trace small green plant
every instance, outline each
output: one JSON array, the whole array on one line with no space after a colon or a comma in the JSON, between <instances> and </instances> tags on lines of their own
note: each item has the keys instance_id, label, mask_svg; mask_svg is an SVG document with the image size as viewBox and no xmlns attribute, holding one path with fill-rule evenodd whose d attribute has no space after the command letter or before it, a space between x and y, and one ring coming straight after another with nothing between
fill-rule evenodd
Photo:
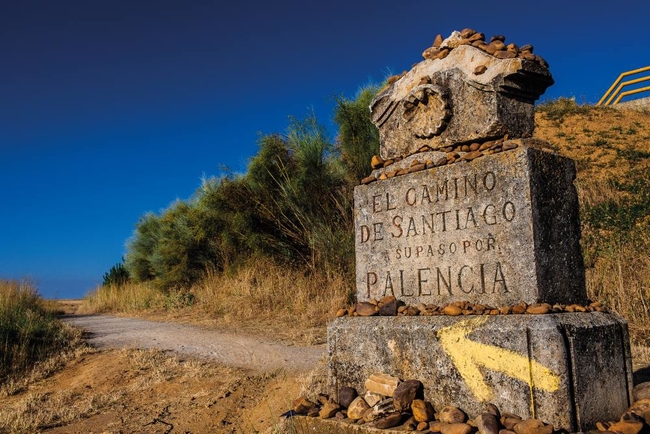
<instances>
[{"instance_id":1,"label":"small green plant","mask_svg":"<svg viewBox=\"0 0 650 434\"><path fill-rule=\"evenodd\" d=\"M628 160L632 162L637 162L643 159L650 158L650 152L645 152L630 148L625 149L616 149L617 156Z\"/></svg>"},{"instance_id":2,"label":"small green plant","mask_svg":"<svg viewBox=\"0 0 650 434\"><path fill-rule=\"evenodd\" d=\"M637 130L636 128L631 127L627 129L625 133L628 135L636 135L638 131Z\"/></svg>"},{"instance_id":3,"label":"small green plant","mask_svg":"<svg viewBox=\"0 0 650 434\"><path fill-rule=\"evenodd\" d=\"M593 106L581 105L577 104L574 99L562 97L555 100L545 102L537 106L537 111L543 113L548 120L554 121L557 123L562 123L567 116L581 114L589 114L594 108Z\"/></svg>"}]
</instances>

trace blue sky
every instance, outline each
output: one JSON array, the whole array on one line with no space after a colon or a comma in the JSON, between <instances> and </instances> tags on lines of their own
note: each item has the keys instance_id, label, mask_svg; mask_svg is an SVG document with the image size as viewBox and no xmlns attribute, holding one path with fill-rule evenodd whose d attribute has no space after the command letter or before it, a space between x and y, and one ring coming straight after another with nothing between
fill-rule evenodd
<instances>
[{"instance_id":1,"label":"blue sky","mask_svg":"<svg viewBox=\"0 0 650 434\"><path fill-rule=\"evenodd\" d=\"M258 135L285 131L289 115L304 117L310 109L335 133L332 121L335 95L353 96L360 87L411 67L439 33L445 35L469 26L488 35L504 34L509 42L534 44L536 53L547 59L556 82L542 99L573 96L580 102L595 103L621 71L650 65L650 50L647 46L648 1L478 1L301 1L113 1L23 0L0 3L0 278L32 278L46 297L79 297L101 282L103 273L120 260L139 216L146 212L164 209L177 198L189 198L200 184L201 177L218 175L224 165L237 172L245 171L248 159L256 153Z\"/></svg>"}]
</instances>

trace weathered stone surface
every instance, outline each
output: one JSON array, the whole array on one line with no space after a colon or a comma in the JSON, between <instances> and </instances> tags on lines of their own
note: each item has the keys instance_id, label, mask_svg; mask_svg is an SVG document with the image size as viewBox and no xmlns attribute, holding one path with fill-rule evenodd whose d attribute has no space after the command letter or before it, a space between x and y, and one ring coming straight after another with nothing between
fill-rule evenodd
<instances>
[{"instance_id":1,"label":"weathered stone surface","mask_svg":"<svg viewBox=\"0 0 650 434\"><path fill-rule=\"evenodd\" d=\"M584 268L579 242L580 236L577 195L574 185L575 169L572 161L554 154L531 148L525 143L511 151L477 159L469 163L444 166L355 188L355 218L357 299L361 301L393 295L408 304L426 303L441 304L456 300L464 300L496 306L512 305L524 300L527 304L541 303L584 304L586 300Z\"/></svg>"},{"instance_id":2,"label":"weathered stone surface","mask_svg":"<svg viewBox=\"0 0 650 434\"><path fill-rule=\"evenodd\" d=\"M385 303L381 303L379 309L378 314L382 316L393 316L397 315L398 304L397 300L393 296L393 299Z\"/></svg>"},{"instance_id":3,"label":"weathered stone surface","mask_svg":"<svg viewBox=\"0 0 650 434\"><path fill-rule=\"evenodd\" d=\"M626 421L619 421L611 424L608 428L609 431L618 433L623 434L637 434L643 429L644 423L639 421L624 420ZM527 433L520 433L523 434L529 434Z\"/></svg>"},{"instance_id":4,"label":"weathered stone surface","mask_svg":"<svg viewBox=\"0 0 650 434\"><path fill-rule=\"evenodd\" d=\"M453 316L457 316L462 314L462 310L459 306L453 305L451 305L451 304L444 307L443 311L445 315Z\"/></svg>"},{"instance_id":5,"label":"weathered stone surface","mask_svg":"<svg viewBox=\"0 0 650 434\"><path fill-rule=\"evenodd\" d=\"M474 431L473 427L465 423L452 423L443 425L440 429L441 434L469 434Z\"/></svg>"},{"instance_id":6,"label":"weathered stone surface","mask_svg":"<svg viewBox=\"0 0 650 434\"><path fill-rule=\"evenodd\" d=\"M517 414L525 418L533 417L531 410L534 401L535 417L570 432L585 431L594 427L597 420L616 420L629 405L631 394L631 361L626 322L616 315L596 312L539 315L454 317L445 316L338 318L328 327L330 390L336 390L343 384L360 389L367 378L375 372L388 372L403 378L418 378L423 382L425 398L437 408L452 404L471 414L483 413L487 402L495 404L502 411Z\"/></svg>"},{"instance_id":7,"label":"weathered stone surface","mask_svg":"<svg viewBox=\"0 0 650 434\"><path fill-rule=\"evenodd\" d=\"M348 411L347 413L349 418L355 420L361 419L365 411L369 409L370 407L362 397L359 396L353 400L348 407Z\"/></svg>"},{"instance_id":8,"label":"weathered stone surface","mask_svg":"<svg viewBox=\"0 0 650 434\"><path fill-rule=\"evenodd\" d=\"M423 384L418 380L407 380L400 383L396 388L393 394L393 398L395 407L398 411L405 411L409 409L414 399L418 398L423 399Z\"/></svg>"},{"instance_id":9,"label":"weathered stone surface","mask_svg":"<svg viewBox=\"0 0 650 434\"><path fill-rule=\"evenodd\" d=\"M453 406L445 406L438 412L437 417L438 420L444 423L464 423L467 419L467 415L461 410L457 407Z\"/></svg>"},{"instance_id":10,"label":"weathered stone surface","mask_svg":"<svg viewBox=\"0 0 650 434\"><path fill-rule=\"evenodd\" d=\"M522 58L498 59L488 54L491 46L496 51L506 49L502 41L492 42L488 47L488 53L464 43L459 34L450 36L442 43L441 48L429 48L422 54L426 59L417 64L405 75L376 97L371 106L372 121L379 127L381 144L380 154L383 159L411 155L424 145L437 149L453 144L472 140L489 139L509 134L511 138L518 138L532 135L534 123L534 102L553 81L547 69L534 62L524 62ZM420 85L420 79L425 76L431 78L431 84ZM508 56L517 55L510 51L503 51ZM474 74L480 65L479 71L485 69L482 73Z\"/></svg>"},{"instance_id":11,"label":"weathered stone surface","mask_svg":"<svg viewBox=\"0 0 650 434\"><path fill-rule=\"evenodd\" d=\"M378 311L378 307L375 305L371 303L367 302L359 302L361 303L357 303L356 310L357 314L360 316L371 316L376 315Z\"/></svg>"},{"instance_id":12,"label":"weathered stone surface","mask_svg":"<svg viewBox=\"0 0 650 434\"><path fill-rule=\"evenodd\" d=\"M356 389L350 387L344 386L339 390L338 399L339 404L344 408L348 408L351 403L358 395Z\"/></svg>"},{"instance_id":13,"label":"weathered stone surface","mask_svg":"<svg viewBox=\"0 0 650 434\"><path fill-rule=\"evenodd\" d=\"M411 406L412 413L416 421L421 422L428 422L434 419L435 412L433 407L430 402L420 399L414 399Z\"/></svg>"},{"instance_id":14,"label":"weathered stone surface","mask_svg":"<svg viewBox=\"0 0 650 434\"><path fill-rule=\"evenodd\" d=\"M475 418L475 422L477 426L478 432L481 434L499 434L500 428L500 424L498 418L494 414L490 413L482 413Z\"/></svg>"},{"instance_id":15,"label":"weathered stone surface","mask_svg":"<svg viewBox=\"0 0 650 434\"><path fill-rule=\"evenodd\" d=\"M328 395L321 393L319 393L317 397L318 402L322 405L325 405L330 399Z\"/></svg>"},{"instance_id":16,"label":"weathered stone surface","mask_svg":"<svg viewBox=\"0 0 650 434\"><path fill-rule=\"evenodd\" d=\"M550 304L546 303L537 303L532 305L531 305L526 308L526 313L533 314L544 314L548 313L551 309L552 307Z\"/></svg>"},{"instance_id":17,"label":"weathered stone surface","mask_svg":"<svg viewBox=\"0 0 650 434\"><path fill-rule=\"evenodd\" d=\"M489 403L486 405L486 409L487 413L494 415L497 419L500 419L501 415L500 411L497 406L491 403Z\"/></svg>"},{"instance_id":18,"label":"weathered stone surface","mask_svg":"<svg viewBox=\"0 0 650 434\"><path fill-rule=\"evenodd\" d=\"M400 379L397 377L382 373L372 373L365 382L365 390L381 395L386 396L392 396L395 390L400 383Z\"/></svg>"},{"instance_id":19,"label":"weathered stone surface","mask_svg":"<svg viewBox=\"0 0 650 434\"><path fill-rule=\"evenodd\" d=\"M374 424L376 428L382 429L386 429L394 427L400 424L403 419L401 413L395 412L382 417L375 420Z\"/></svg>"},{"instance_id":20,"label":"weathered stone surface","mask_svg":"<svg viewBox=\"0 0 650 434\"><path fill-rule=\"evenodd\" d=\"M551 434L553 431L553 425L545 425L542 421L532 418L524 420L515 425L513 429L516 434Z\"/></svg>"},{"instance_id":21,"label":"weathered stone surface","mask_svg":"<svg viewBox=\"0 0 650 434\"><path fill-rule=\"evenodd\" d=\"M328 401L326 402L325 402L319 413L320 418L325 419L331 418L332 417L340 410L340 406L336 402L332 401Z\"/></svg>"},{"instance_id":22,"label":"weathered stone surface","mask_svg":"<svg viewBox=\"0 0 650 434\"><path fill-rule=\"evenodd\" d=\"M629 411L634 412L637 414L641 414L650 411L650 398L641 398L643 399L639 399L635 400L628 410Z\"/></svg>"},{"instance_id":23,"label":"weathered stone surface","mask_svg":"<svg viewBox=\"0 0 650 434\"><path fill-rule=\"evenodd\" d=\"M522 421L521 417L507 413L500 418L500 420L502 424L507 430L511 430L513 429L515 425Z\"/></svg>"},{"instance_id":24,"label":"weathered stone surface","mask_svg":"<svg viewBox=\"0 0 650 434\"><path fill-rule=\"evenodd\" d=\"M372 414L370 418L371 420L375 420L380 417L397 412L397 410L395 407L393 398L389 397L384 399L372 407Z\"/></svg>"},{"instance_id":25,"label":"weathered stone surface","mask_svg":"<svg viewBox=\"0 0 650 434\"><path fill-rule=\"evenodd\" d=\"M293 403L292 407L294 412L298 414L307 414L309 410L313 408L316 405L305 397L301 397L293 401Z\"/></svg>"},{"instance_id":26,"label":"weathered stone surface","mask_svg":"<svg viewBox=\"0 0 650 434\"><path fill-rule=\"evenodd\" d=\"M639 384L634 387L633 392L633 397L634 401L636 401L644 399L650 399L650 382L645 382Z\"/></svg>"},{"instance_id":27,"label":"weathered stone surface","mask_svg":"<svg viewBox=\"0 0 650 434\"><path fill-rule=\"evenodd\" d=\"M310 417L315 418L319 417L320 412L320 408L315 406L316 407L311 408L307 413L307 416Z\"/></svg>"},{"instance_id":28,"label":"weathered stone surface","mask_svg":"<svg viewBox=\"0 0 650 434\"><path fill-rule=\"evenodd\" d=\"M375 393L371 391L367 391L364 395L364 399L370 407L372 407L378 403L383 399L383 396L379 394Z\"/></svg>"}]
</instances>

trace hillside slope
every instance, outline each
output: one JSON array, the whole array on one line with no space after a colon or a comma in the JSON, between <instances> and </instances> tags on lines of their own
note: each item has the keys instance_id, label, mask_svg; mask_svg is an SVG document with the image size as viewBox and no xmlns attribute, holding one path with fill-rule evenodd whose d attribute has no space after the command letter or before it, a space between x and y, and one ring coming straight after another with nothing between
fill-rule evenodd
<instances>
[{"instance_id":1,"label":"hillside slope","mask_svg":"<svg viewBox=\"0 0 650 434\"><path fill-rule=\"evenodd\" d=\"M587 284L590 297L603 301L630 320L633 341L646 344L650 339L650 260L647 254L650 246L650 113L646 111L622 110L577 105L569 99L561 99L540 106L537 111L535 137L548 141L552 149L575 160L578 171L576 183L581 206L582 244L587 268Z\"/></svg>"}]
</instances>

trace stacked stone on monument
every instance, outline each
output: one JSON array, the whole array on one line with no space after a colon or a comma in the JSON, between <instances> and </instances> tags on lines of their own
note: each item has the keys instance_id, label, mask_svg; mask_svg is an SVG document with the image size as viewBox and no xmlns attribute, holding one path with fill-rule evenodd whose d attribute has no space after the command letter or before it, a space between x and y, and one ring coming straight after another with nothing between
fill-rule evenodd
<instances>
[{"instance_id":1,"label":"stacked stone on monument","mask_svg":"<svg viewBox=\"0 0 650 434\"><path fill-rule=\"evenodd\" d=\"M355 234L357 299L361 303L393 298L403 305L439 306L465 302L492 307L484 315L394 316L349 316L337 318L328 329L330 391L334 397L343 385L363 391L366 380L377 373L422 381L425 397L437 410L450 404L479 415L490 402L503 411L542 420L568 432L592 430L598 420L612 419L629 406L631 398L631 363L627 323L615 314L603 312L550 313L542 315L499 315L498 306L523 304L588 305L580 243L580 231L574 161L549 151L545 143L531 138L534 127L534 102L553 81L545 61L532 53L532 47L505 46L503 36L486 43L483 35L467 29L439 39L422 55L426 58L382 90L371 104L371 116L380 133L380 155L373 159L373 173L355 188Z\"/></svg>"}]
</instances>

